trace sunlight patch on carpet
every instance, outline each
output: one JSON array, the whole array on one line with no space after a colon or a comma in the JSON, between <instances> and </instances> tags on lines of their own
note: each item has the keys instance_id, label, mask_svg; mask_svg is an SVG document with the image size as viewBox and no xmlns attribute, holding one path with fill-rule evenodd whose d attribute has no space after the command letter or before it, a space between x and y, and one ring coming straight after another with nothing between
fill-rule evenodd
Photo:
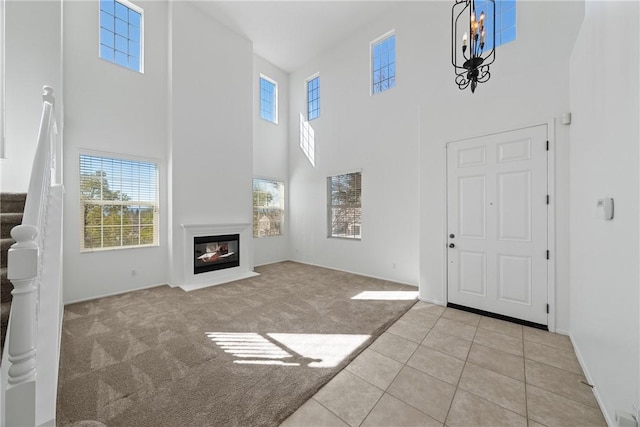
<instances>
[{"instance_id":1,"label":"sunlight patch on carpet","mask_svg":"<svg viewBox=\"0 0 640 427\"><path fill-rule=\"evenodd\" d=\"M415 300L418 296L418 291L364 291L356 295L351 298L353 300L386 300L390 301L395 300Z\"/></svg>"},{"instance_id":2,"label":"sunlight patch on carpet","mask_svg":"<svg viewBox=\"0 0 640 427\"><path fill-rule=\"evenodd\" d=\"M254 333L216 332L207 332L206 335L223 351L237 358L233 363L242 364L292 366L306 366L314 368L332 368L337 366L359 347L369 339L371 335L345 334L303 334L269 333L265 335Z\"/></svg>"},{"instance_id":3,"label":"sunlight patch on carpet","mask_svg":"<svg viewBox=\"0 0 640 427\"><path fill-rule=\"evenodd\" d=\"M368 340L371 335L341 334L295 334L269 333L268 336L279 342L291 350L309 361L308 366L314 368L331 368L337 366L354 351Z\"/></svg>"}]
</instances>

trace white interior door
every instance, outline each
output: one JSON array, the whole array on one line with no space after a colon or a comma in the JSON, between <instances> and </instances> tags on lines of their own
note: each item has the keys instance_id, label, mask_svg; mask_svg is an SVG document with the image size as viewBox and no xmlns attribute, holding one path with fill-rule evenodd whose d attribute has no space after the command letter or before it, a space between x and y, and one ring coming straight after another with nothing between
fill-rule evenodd
<instances>
[{"instance_id":1,"label":"white interior door","mask_svg":"<svg viewBox=\"0 0 640 427\"><path fill-rule=\"evenodd\" d=\"M547 193L547 126L543 125L447 144L448 246L448 302L541 324L547 325L547 250L548 204Z\"/></svg>"}]
</instances>

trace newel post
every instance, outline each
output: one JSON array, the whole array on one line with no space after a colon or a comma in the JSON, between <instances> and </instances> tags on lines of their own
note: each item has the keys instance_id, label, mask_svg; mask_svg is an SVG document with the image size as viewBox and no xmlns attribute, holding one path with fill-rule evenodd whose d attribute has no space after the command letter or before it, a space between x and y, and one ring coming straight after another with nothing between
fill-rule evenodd
<instances>
[{"instance_id":1,"label":"newel post","mask_svg":"<svg viewBox=\"0 0 640 427\"><path fill-rule=\"evenodd\" d=\"M37 227L30 225L18 225L11 230L11 235L16 241L8 251L8 267L7 276L14 286L11 313L11 329L8 341L9 362L8 379L9 387L6 394L7 425L35 425L35 388L36 366L36 284L38 276L38 246L35 240L38 233Z\"/></svg>"}]
</instances>

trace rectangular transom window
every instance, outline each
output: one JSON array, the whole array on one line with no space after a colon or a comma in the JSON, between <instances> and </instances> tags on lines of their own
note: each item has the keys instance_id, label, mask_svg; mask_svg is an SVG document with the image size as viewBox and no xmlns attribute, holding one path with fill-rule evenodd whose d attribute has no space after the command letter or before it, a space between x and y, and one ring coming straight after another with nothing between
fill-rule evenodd
<instances>
[{"instance_id":1,"label":"rectangular transom window","mask_svg":"<svg viewBox=\"0 0 640 427\"><path fill-rule=\"evenodd\" d=\"M158 246L158 167L156 163L144 161L131 160L80 154L80 202L83 221L81 225L82 230L81 251L124 248L154 246Z\"/></svg>"},{"instance_id":2,"label":"rectangular transom window","mask_svg":"<svg viewBox=\"0 0 640 427\"><path fill-rule=\"evenodd\" d=\"M496 18L495 33L495 47L508 43L516 39L516 0L495 0L495 12ZM491 2L484 0L476 0L475 5L477 17L484 11L486 18L485 27L487 30L485 45L490 51L494 38L492 32L493 28Z\"/></svg>"},{"instance_id":3,"label":"rectangular transom window","mask_svg":"<svg viewBox=\"0 0 640 427\"><path fill-rule=\"evenodd\" d=\"M341 175L327 177L328 220L328 237L332 237L356 239L361 239L361 172L354 172Z\"/></svg>"},{"instance_id":4,"label":"rectangular transom window","mask_svg":"<svg viewBox=\"0 0 640 427\"><path fill-rule=\"evenodd\" d=\"M308 120L310 121L320 116L320 98L319 89L320 83L319 76L317 75L307 80L307 90Z\"/></svg>"},{"instance_id":5,"label":"rectangular transom window","mask_svg":"<svg viewBox=\"0 0 640 427\"><path fill-rule=\"evenodd\" d=\"M277 124L278 120L277 113L277 104L278 98L277 83L262 74L260 80L260 117L263 119L271 122Z\"/></svg>"},{"instance_id":6,"label":"rectangular transom window","mask_svg":"<svg viewBox=\"0 0 640 427\"><path fill-rule=\"evenodd\" d=\"M143 72L143 9L125 0L100 0L100 23L99 54L100 58L139 72Z\"/></svg>"},{"instance_id":7,"label":"rectangular transom window","mask_svg":"<svg viewBox=\"0 0 640 427\"><path fill-rule=\"evenodd\" d=\"M257 237L278 236L283 234L282 230L284 219L284 183L275 180L253 178L253 236Z\"/></svg>"},{"instance_id":8,"label":"rectangular transom window","mask_svg":"<svg viewBox=\"0 0 640 427\"><path fill-rule=\"evenodd\" d=\"M376 94L391 88L395 87L396 68L395 51L395 34L385 36L379 40L372 43L371 49L372 93Z\"/></svg>"}]
</instances>

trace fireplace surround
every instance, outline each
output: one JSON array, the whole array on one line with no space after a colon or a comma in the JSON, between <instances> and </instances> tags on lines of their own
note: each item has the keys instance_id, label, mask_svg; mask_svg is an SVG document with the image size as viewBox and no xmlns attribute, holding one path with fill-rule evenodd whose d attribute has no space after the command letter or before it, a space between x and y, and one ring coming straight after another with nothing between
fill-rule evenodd
<instances>
[{"instance_id":1,"label":"fireplace surround","mask_svg":"<svg viewBox=\"0 0 640 427\"><path fill-rule=\"evenodd\" d=\"M179 286L186 291L189 291L209 286L217 285L259 275L253 271L252 240L252 229L250 223L227 223L223 224L182 224L183 232L183 279Z\"/></svg>"}]
</instances>

